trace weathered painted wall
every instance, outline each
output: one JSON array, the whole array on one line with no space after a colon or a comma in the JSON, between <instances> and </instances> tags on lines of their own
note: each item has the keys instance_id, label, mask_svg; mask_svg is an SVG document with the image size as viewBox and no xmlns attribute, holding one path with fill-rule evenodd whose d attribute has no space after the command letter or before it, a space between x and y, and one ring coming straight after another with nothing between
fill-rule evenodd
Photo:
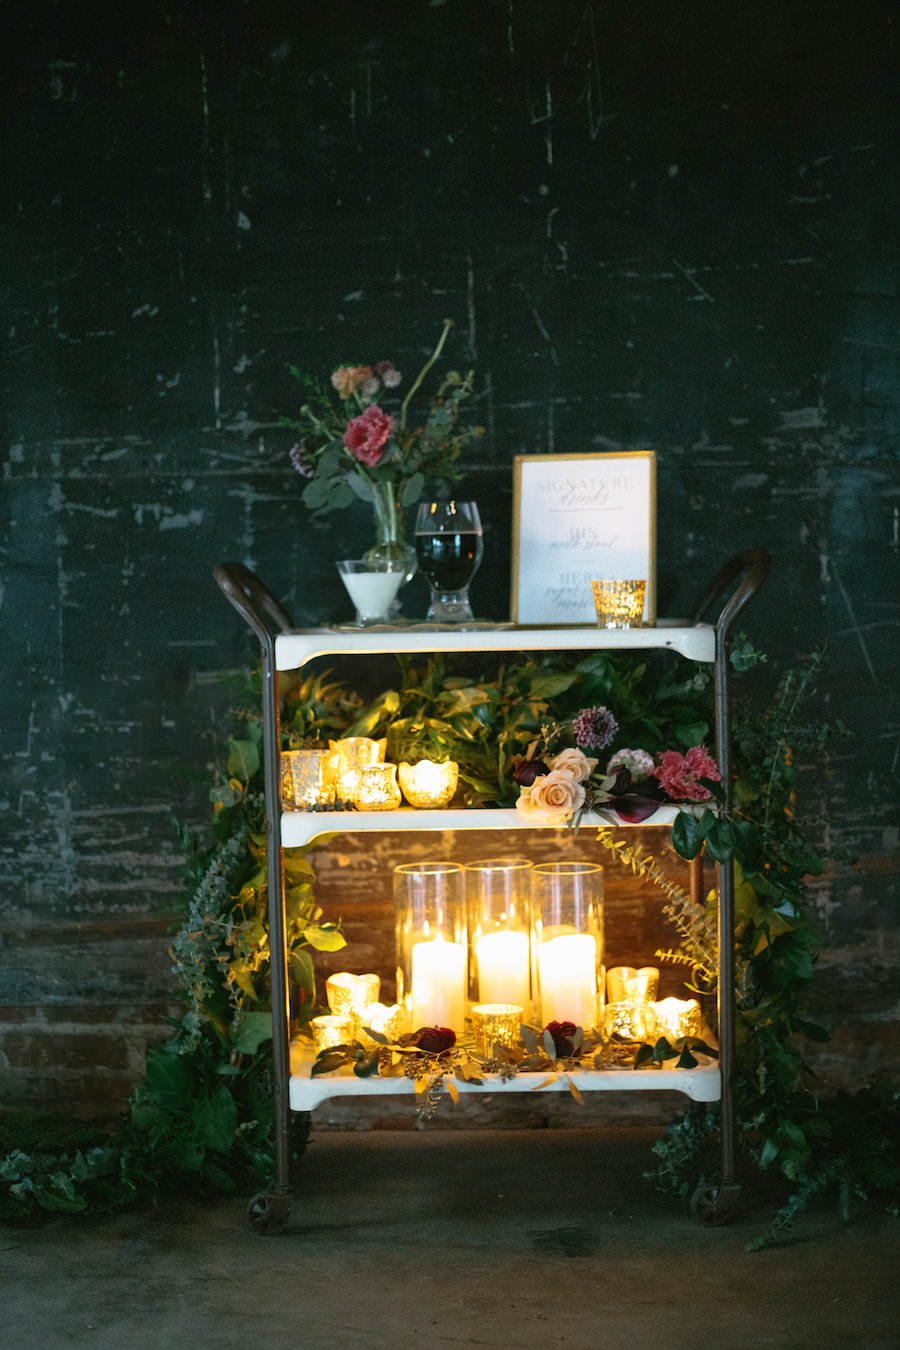
<instances>
[{"instance_id":1,"label":"weathered painted wall","mask_svg":"<svg viewBox=\"0 0 900 1350\"><path fill-rule=\"evenodd\" d=\"M683 613L717 565L739 547L761 544L774 553L774 574L745 624L778 672L827 638L832 660L820 708L853 728L826 775L805 774L808 809L828 811L827 837L860 857L815 891L825 939L820 1003L837 1030L823 1063L832 1082L897 1067L896 855L898 484L898 30L888 0L723 7L692 0L670 5L618 0L425 0L381 6L142 0L127 7L16 0L4 7L3 246L2 742L0 948L0 1101L47 1100L89 1111L122 1100L173 996L164 933L179 904L180 859L169 817L204 822L209 768L227 705L216 676L247 661L252 647L211 581L210 566L228 556L255 567L303 625L344 615L344 598L329 559L351 555L369 536L364 508L315 522L303 510L278 418L296 404L287 362L324 375L336 361L387 357L412 370L449 314L457 320L450 360L477 367L477 416L487 429L465 483L487 520L487 554L474 594L487 617L507 616L511 457L526 451L657 448L661 612Z\"/></svg>"}]
</instances>

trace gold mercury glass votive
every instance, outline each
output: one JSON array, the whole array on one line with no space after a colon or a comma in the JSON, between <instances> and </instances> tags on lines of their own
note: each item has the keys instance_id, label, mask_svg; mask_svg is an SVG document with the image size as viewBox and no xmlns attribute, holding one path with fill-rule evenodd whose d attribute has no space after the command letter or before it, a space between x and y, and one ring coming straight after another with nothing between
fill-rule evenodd
<instances>
[{"instance_id":1,"label":"gold mercury glass votive","mask_svg":"<svg viewBox=\"0 0 900 1350\"><path fill-rule=\"evenodd\" d=\"M646 580L635 580L595 580L591 582L598 624L606 629L640 627L643 615Z\"/></svg>"},{"instance_id":2,"label":"gold mercury glass votive","mask_svg":"<svg viewBox=\"0 0 900 1350\"><path fill-rule=\"evenodd\" d=\"M353 1014L367 1005L377 1003L380 991L380 976L376 974L354 974L347 972L339 972L328 977L326 981L326 996L331 1014L341 1017L352 1018Z\"/></svg>"},{"instance_id":3,"label":"gold mercury glass votive","mask_svg":"<svg viewBox=\"0 0 900 1350\"><path fill-rule=\"evenodd\" d=\"M383 762L385 757L386 737L378 740L365 737L349 737L329 742L329 748L337 756L335 770L335 787L337 797L346 802L352 802L359 783L360 772L365 767Z\"/></svg>"},{"instance_id":4,"label":"gold mercury glass votive","mask_svg":"<svg viewBox=\"0 0 900 1350\"><path fill-rule=\"evenodd\" d=\"M315 1048L317 1053L329 1048L350 1043L353 1038L353 1026L350 1018L331 1015L324 1015L310 1019L310 1026Z\"/></svg>"},{"instance_id":5,"label":"gold mercury glass votive","mask_svg":"<svg viewBox=\"0 0 900 1350\"><path fill-rule=\"evenodd\" d=\"M397 765L379 763L360 769L357 783L352 795L353 804L358 810L373 811L397 809L401 803L401 794L397 779Z\"/></svg>"},{"instance_id":6,"label":"gold mercury glass votive","mask_svg":"<svg viewBox=\"0 0 900 1350\"><path fill-rule=\"evenodd\" d=\"M301 749L282 752L282 794L285 801L298 809L329 804L334 801L334 762L332 753L324 749Z\"/></svg>"},{"instance_id":7,"label":"gold mercury glass votive","mask_svg":"<svg viewBox=\"0 0 900 1350\"><path fill-rule=\"evenodd\" d=\"M505 1048L511 1048L518 1043L524 1008L511 1004L483 1004L473 1006L471 1012L473 1033L477 1051L483 1055L489 1056L493 1054L495 1045L499 1044Z\"/></svg>"},{"instance_id":8,"label":"gold mercury glass votive","mask_svg":"<svg viewBox=\"0 0 900 1350\"><path fill-rule=\"evenodd\" d=\"M603 1024L605 1036L608 1040L615 1036L628 1041L642 1041L649 1042L655 1039L657 1028L657 1020L653 1005L649 1003L616 1002L607 1004L603 1012Z\"/></svg>"},{"instance_id":9,"label":"gold mercury glass votive","mask_svg":"<svg viewBox=\"0 0 900 1350\"><path fill-rule=\"evenodd\" d=\"M686 1037L699 1037L703 1029L702 1014L698 1001L693 999L685 1000L670 997L651 1004L657 1019L657 1035L666 1037L670 1042Z\"/></svg>"},{"instance_id":10,"label":"gold mercury glass votive","mask_svg":"<svg viewBox=\"0 0 900 1350\"><path fill-rule=\"evenodd\" d=\"M399 782L404 797L411 807L422 809L436 809L444 807L450 802L456 790L458 782L458 764L451 760L439 762L428 760L421 760L414 764L402 761L399 766Z\"/></svg>"},{"instance_id":11,"label":"gold mercury glass votive","mask_svg":"<svg viewBox=\"0 0 900 1350\"><path fill-rule=\"evenodd\" d=\"M388 1006L378 1002L374 1002L354 1012L354 1031L357 1039L365 1046L370 1048L377 1044L367 1033L367 1028L382 1035L393 1042L408 1029L408 1014L406 1009L401 1003Z\"/></svg>"}]
</instances>

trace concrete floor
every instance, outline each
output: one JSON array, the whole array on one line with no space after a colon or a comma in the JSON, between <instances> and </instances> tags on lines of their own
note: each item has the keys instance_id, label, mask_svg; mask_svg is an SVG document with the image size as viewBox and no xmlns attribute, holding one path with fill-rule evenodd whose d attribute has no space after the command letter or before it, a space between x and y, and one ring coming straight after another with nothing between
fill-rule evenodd
<instances>
[{"instance_id":1,"label":"concrete floor","mask_svg":"<svg viewBox=\"0 0 900 1350\"><path fill-rule=\"evenodd\" d=\"M50 1350L74 1346L121 1350L444 1350L456 1347L510 1347L514 1350L692 1350L896 1350L900 1343L900 1222L871 1209L844 1226L830 1207L807 1217L783 1244L751 1255L742 1249L772 1213L757 1196L746 1194L741 1214L727 1227L705 1229L690 1217L686 1203L658 1195L642 1180L655 1130L634 1128L597 1131L446 1131L315 1134L302 1164L301 1187L287 1228L277 1237L261 1237L246 1226L246 1199L208 1202L166 1200L158 1209L0 1229L0 1342L5 1350Z\"/></svg>"}]
</instances>

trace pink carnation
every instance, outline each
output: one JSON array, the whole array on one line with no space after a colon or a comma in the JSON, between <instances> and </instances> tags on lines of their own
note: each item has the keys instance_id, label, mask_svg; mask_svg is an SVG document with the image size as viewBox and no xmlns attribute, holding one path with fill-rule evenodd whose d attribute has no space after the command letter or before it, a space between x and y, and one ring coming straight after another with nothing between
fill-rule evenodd
<instances>
[{"instance_id":1,"label":"pink carnation","mask_svg":"<svg viewBox=\"0 0 900 1350\"><path fill-rule=\"evenodd\" d=\"M701 778L716 782L721 781L721 775L715 763L703 746L694 746L683 755L672 750L661 753L659 765L652 771L667 794L672 800L706 801L710 795L707 789L699 782Z\"/></svg>"},{"instance_id":2,"label":"pink carnation","mask_svg":"<svg viewBox=\"0 0 900 1350\"><path fill-rule=\"evenodd\" d=\"M377 404L372 404L359 415L348 423L343 438L344 444L355 458L369 467L375 467L383 457L385 445L390 436L392 427L391 419Z\"/></svg>"}]
</instances>

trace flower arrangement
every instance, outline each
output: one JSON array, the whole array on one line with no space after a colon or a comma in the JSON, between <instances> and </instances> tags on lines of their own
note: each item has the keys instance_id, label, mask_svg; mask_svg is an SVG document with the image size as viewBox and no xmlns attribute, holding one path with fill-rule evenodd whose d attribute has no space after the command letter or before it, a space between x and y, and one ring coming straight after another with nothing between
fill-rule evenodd
<instances>
[{"instance_id":1,"label":"flower arrangement","mask_svg":"<svg viewBox=\"0 0 900 1350\"><path fill-rule=\"evenodd\" d=\"M583 813L606 806L616 810L621 818L635 824L647 819L664 803L684 805L709 804L722 778L717 766L702 744L691 747L684 754L671 748L654 756L644 750L622 747L610 756L603 770L598 773L599 758L585 754L585 750L604 751L614 740L619 728L615 717L606 706L584 707L569 721L546 726L514 765L513 776L520 789L515 809L531 823L562 825L572 821L577 825ZM565 738L574 739L576 745L555 749Z\"/></svg>"},{"instance_id":2,"label":"flower arrangement","mask_svg":"<svg viewBox=\"0 0 900 1350\"><path fill-rule=\"evenodd\" d=\"M410 405L441 353L454 321L447 319L432 353L410 385L398 408L391 410L390 401L403 383L403 373L389 359L370 364L341 364L330 373L330 391L292 365L291 374L303 384L306 396L298 419L283 418L283 424L302 432L302 437L290 450L291 463L304 480L303 501L310 509L327 511L348 506L357 499L374 505L379 526L379 542L389 545L403 540L397 513L420 498L427 478L450 484L463 477L458 462L461 450L484 430L480 427L459 425L460 404L471 395L474 371L445 373L421 421L413 421Z\"/></svg>"}]
</instances>

